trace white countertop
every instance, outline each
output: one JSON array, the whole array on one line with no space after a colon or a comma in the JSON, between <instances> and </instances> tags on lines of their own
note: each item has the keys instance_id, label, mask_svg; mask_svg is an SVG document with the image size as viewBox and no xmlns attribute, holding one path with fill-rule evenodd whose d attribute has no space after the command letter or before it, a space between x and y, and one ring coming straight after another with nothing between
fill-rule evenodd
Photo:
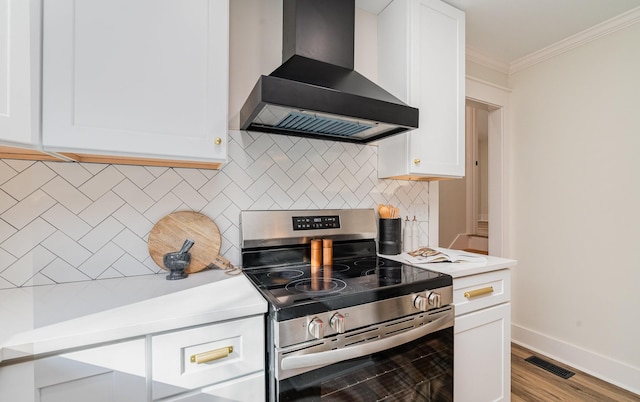
<instances>
[{"instance_id":1,"label":"white countertop","mask_svg":"<svg viewBox=\"0 0 640 402\"><path fill-rule=\"evenodd\" d=\"M155 275L0 290L0 361L54 352L198 325L258 314L265 314L268 304L244 275L230 276L219 270L210 270L193 274L184 280L167 281L165 272ZM487 261L480 263L461 262L420 264L415 266L451 275L455 278L515 267L518 261L485 255ZM383 257L408 263L398 255L382 255Z\"/></svg>"},{"instance_id":2,"label":"white countertop","mask_svg":"<svg viewBox=\"0 0 640 402\"><path fill-rule=\"evenodd\" d=\"M165 279L167 272L144 276L0 290L0 361L141 336L191 326L265 313L267 309L267 303L244 275L231 276L218 269L191 274L187 279L171 281Z\"/></svg>"},{"instance_id":3,"label":"white countertop","mask_svg":"<svg viewBox=\"0 0 640 402\"><path fill-rule=\"evenodd\" d=\"M411 264L404 259L399 255L380 255L380 256L407 264L426 269L451 275L454 279L466 276L484 273L503 269L512 268L517 265L517 260L509 259L499 257L468 253L484 257L486 261L477 263L463 262L448 263L444 262L416 264Z\"/></svg>"}]
</instances>

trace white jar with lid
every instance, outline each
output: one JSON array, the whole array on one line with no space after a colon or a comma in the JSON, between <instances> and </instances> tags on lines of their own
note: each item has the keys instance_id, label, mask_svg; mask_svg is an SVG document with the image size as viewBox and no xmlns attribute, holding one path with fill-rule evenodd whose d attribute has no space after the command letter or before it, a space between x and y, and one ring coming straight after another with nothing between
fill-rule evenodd
<instances>
[{"instance_id":1,"label":"white jar with lid","mask_svg":"<svg viewBox=\"0 0 640 402\"><path fill-rule=\"evenodd\" d=\"M403 252L409 252L414 250L414 243L412 222L409 219L407 215L404 222L403 235Z\"/></svg>"}]
</instances>

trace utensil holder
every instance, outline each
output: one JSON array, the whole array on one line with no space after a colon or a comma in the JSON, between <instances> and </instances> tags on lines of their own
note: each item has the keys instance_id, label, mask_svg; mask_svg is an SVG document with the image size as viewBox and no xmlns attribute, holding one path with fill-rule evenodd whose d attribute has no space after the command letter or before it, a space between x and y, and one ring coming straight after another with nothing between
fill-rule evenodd
<instances>
[{"instance_id":1,"label":"utensil holder","mask_svg":"<svg viewBox=\"0 0 640 402\"><path fill-rule=\"evenodd\" d=\"M378 253L386 255L396 255L401 253L401 218L390 219L380 218L379 221L379 236Z\"/></svg>"}]
</instances>

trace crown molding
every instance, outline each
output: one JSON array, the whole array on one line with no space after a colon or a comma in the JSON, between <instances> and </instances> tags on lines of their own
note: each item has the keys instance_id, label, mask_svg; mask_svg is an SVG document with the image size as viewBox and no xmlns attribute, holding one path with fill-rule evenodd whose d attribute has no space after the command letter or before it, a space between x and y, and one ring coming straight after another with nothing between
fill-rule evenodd
<instances>
[{"instance_id":1,"label":"crown molding","mask_svg":"<svg viewBox=\"0 0 640 402\"><path fill-rule=\"evenodd\" d=\"M505 74L509 74L509 65L506 63L500 62L490 57L471 47L466 46L466 60L473 63L484 66L491 69Z\"/></svg>"},{"instance_id":2,"label":"crown molding","mask_svg":"<svg viewBox=\"0 0 640 402\"><path fill-rule=\"evenodd\" d=\"M492 82L483 80L473 76L467 75L465 77L467 81L467 82L472 81L483 85L501 90L509 93L512 92L512 89L500 85Z\"/></svg>"},{"instance_id":3,"label":"crown molding","mask_svg":"<svg viewBox=\"0 0 640 402\"><path fill-rule=\"evenodd\" d=\"M475 49L470 47L466 47L466 60L505 74L510 75L528 68L543 61L569 51L590 42L640 22L640 6L626 12L553 44L514 61L510 63L499 62Z\"/></svg>"},{"instance_id":4,"label":"crown molding","mask_svg":"<svg viewBox=\"0 0 640 402\"><path fill-rule=\"evenodd\" d=\"M640 22L640 7L637 7L569 37L514 61L510 63L507 74L512 74L530 67L543 61L569 51L585 44L634 24Z\"/></svg>"}]
</instances>

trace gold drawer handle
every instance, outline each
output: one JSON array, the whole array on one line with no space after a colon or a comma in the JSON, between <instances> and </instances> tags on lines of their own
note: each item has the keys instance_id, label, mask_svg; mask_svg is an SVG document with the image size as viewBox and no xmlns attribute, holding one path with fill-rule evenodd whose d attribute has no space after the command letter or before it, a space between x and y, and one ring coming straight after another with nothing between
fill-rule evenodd
<instances>
[{"instance_id":1,"label":"gold drawer handle","mask_svg":"<svg viewBox=\"0 0 640 402\"><path fill-rule=\"evenodd\" d=\"M482 295L493 293L494 290L492 286L484 288L483 288L470 291L464 293L464 297L466 298L470 298Z\"/></svg>"},{"instance_id":2,"label":"gold drawer handle","mask_svg":"<svg viewBox=\"0 0 640 402\"><path fill-rule=\"evenodd\" d=\"M233 352L233 346L229 346L209 351L190 356L191 363L201 364L220 359L227 357Z\"/></svg>"},{"instance_id":3,"label":"gold drawer handle","mask_svg":"<svg viewBox=\"0 0 640 402\"><path fill-rule=\"evenodd\" d=\"M220 137L216 137L214 141L215 145L220 145L222 143L222 139Z\"/></svg>"},{"instance_id":4,"label":"gold drawer handle","mask_svg":"<svg viewBox=\"0 0 640 402\"><path fill-rule=\"evenodd\" d=\"M413 162L416 166L417 165L421 163L421 159L417 158L413 160Z\"/></svg>"}]
</instances>

